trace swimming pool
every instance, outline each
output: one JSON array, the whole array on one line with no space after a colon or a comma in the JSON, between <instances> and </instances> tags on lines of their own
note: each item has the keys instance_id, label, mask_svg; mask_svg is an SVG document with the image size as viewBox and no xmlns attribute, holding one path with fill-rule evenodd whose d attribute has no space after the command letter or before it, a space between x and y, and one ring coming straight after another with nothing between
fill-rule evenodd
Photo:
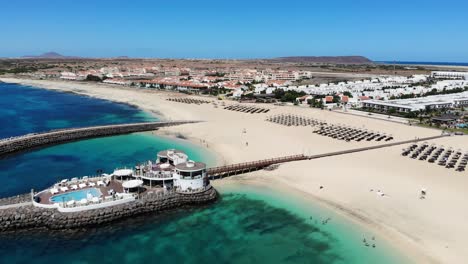
<instances>
[{"instance_id":1,"label":"swimming pool","mask_svg":"<svg viewBox=\"0 0 468 264\"><path fill-rule=\"evenodd\" d=\"M57 195L51 197L50 200L53 203L58 203L70 201L72 200L79 201L83 199L87 199L88 198L88 194L92 195L93 197L97 197L101 196L101 193L99 189L95 188L91 188L87 189L69 192Z\"/></svg>"}]
</instances>

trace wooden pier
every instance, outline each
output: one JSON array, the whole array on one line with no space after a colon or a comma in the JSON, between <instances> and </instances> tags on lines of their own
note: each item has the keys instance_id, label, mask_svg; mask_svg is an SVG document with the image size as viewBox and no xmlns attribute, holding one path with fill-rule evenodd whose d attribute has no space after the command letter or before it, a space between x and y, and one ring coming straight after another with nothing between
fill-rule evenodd
<instances>
[{"instance_id":1,"label":"wooden pier","mask_svg":"<svg viewBox=\"0 0 468 264\"><path fill-rule=\"evenodd\" d=\"M305 160L309 160L354 153L376 149L377 149L418 142L441 138L443 137L450 136L446 134L441 135L423 138L417 138L412 140L408 140L389 143L366 147L350 149L346 150L326 153L306 156L302 154L255 161L222 166L217 167L209 168L207 170L208 177L212 180L219 179L226 177L263 169L269 166L282 163Z\"/></svg>"},{"instance_id":2,"label":"wooden pier","mask_svg":"<svg viewBox=\"0 0 468 264\"><path fill-rule=\"evenodd\" d=\"M256 161L241 163L234 164L230 165L215 167L207 169L207 173L210 179L217 179L230 176L244 173L259 170L272 165L273 165L287 162L305 160L309 158L302 154L298 155L295 155L276 158L260 160Z\"/></svg>"}]
</instances>

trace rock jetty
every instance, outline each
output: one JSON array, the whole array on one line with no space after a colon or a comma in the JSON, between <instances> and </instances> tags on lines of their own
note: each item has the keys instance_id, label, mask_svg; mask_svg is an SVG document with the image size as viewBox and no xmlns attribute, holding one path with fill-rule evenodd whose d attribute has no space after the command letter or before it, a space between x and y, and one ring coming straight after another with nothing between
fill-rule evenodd
<instances>
[{"instance_id":1,"label":"rock jetty","mask_svg":"<svg viewBox=\"0 0 468 264\"><path fill-rule=\"evenodd\" d=\"M15 207L4 209L0 209L0 232L5 232L26 229L49 229L62 230L101 225L125 218L146 213L151 213L193 205L199 205L214 202L217 198L217 191L211 186L203 191L195 193L180 193L172 191L164 194L148 194L141 198L131 202L119 205L98 209L69 213L62 213L55 209L48 209L37 207L30 205ZM16 196L10 199L18 199Z\"/></svg>"},{"instance_id":2,"label":"rock jetty","mask_svg":"<svg viewBox=\"0 0 468 264\"><path fill-rule=\"evenodd\" d=\"M198 122L196 121L169 121L165 122L153 122L130 124L111 125L79 128L74 128L49 131L50 132L32 134L0 140L0 157L22 151L43 146L58 144L83 139L124 134L139 132L156 130L163 127L179 125Z\"/></svg>"}]
</instances>

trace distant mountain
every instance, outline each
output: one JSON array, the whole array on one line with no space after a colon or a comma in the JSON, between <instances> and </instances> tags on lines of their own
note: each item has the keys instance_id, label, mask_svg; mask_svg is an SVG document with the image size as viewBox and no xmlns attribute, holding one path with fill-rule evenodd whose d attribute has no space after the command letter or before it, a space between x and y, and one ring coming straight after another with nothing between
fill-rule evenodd
<instances>
[{"instance_id":1,"label":"distant mountain","mask_svg":"<svg viewBox=\"0 0 468 264\"><path fill-rule=\"evenodd\" d=\"M293 62L298 63L302 62L311 63L320 63L343 64L369 64L374 63L366 57L360 56L293 56L291 57L282 57L271 59L283 62Z\"/></svg>"},{"instance_id":2,"label":"distant mountain","mask_svg":"<svg viewBox=\"0 0 468 264\"><path fill-rule=\"evenodd\" d=\"M69 56L65 56L60 54L56 52L47 52L40 55L30 55L22 56L22 58L33 58L50 59L55 59L72 58L77 58L79 57Z\"/></svg>"}]
</instances>

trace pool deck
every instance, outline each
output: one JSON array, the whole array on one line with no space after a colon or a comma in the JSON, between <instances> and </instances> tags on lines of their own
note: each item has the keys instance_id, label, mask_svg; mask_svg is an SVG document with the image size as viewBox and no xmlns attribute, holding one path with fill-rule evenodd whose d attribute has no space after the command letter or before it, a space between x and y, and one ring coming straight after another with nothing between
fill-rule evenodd
<instances>
[{"instance_id":1,"label":"pool deck","mask_svg":"<svg viewBox=\"0 0 468 264\"><path fill-rule=\"evenodd\" d=\"M113 180L106 186L93 186L95 187L88 186L84 188L80 188L76 190L72 190L69 186L69 191L56 193L57 194L53 194L49 191L43 192L38 195L41 204L53 204L50 200L51 196L59 195L76 191L91 189L95 188L100 190L102 196L109 196L108 191L113 190L118 193L123 193L124 191L122 185L122 183L118 181Z\"/></svg>"},{"instance_id":2,"label":"pool deck","mask_svg":"<svg viewBox=\"0 0 468 264\"><path fill-rule=\"evenodd\" d=\"M40 204L54 204L50 200L51 197L58 195L69 193L76 191L91 189L99 189L102 195L101 197L109 196L108 192L113 189L115 193L124 193L124 190L122 186L122 181L116 180L111 180L107 186L93 186L95 187L87 186L84 188L79 188L76 190L72 190L69 186L78 183L67 183L68 191L64 192L60 191L59 193L53 194L49 191L50 188L43 192L35 195L40 198ZM144 185L140 191L140 195L143 195L147 193L153 193L164 192L164 188L156 186L151 188L148 186ZM93 181L89 182L97 183Z\"/></svg>"}]
</instances>

